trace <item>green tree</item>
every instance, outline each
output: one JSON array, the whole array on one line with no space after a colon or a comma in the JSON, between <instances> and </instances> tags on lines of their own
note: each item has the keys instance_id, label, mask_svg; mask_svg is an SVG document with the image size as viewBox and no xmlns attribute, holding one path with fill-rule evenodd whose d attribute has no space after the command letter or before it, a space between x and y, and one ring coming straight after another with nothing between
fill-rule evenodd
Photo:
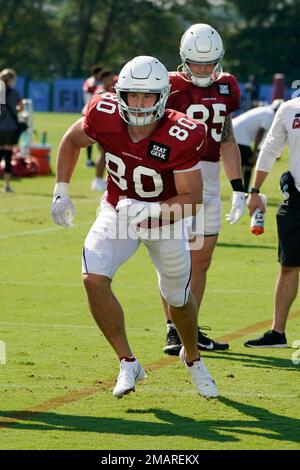
<instances>
[{"instance_id":1,"label":"green tree","mask_svg":"<svg viewBox=\"0 0 300 470\"><path fill-rule=\"evenodd\" d=\"M51 70L57 68L57 60L56 51L59 49L58 36L53 19L53 12L49 5L40 0L33 2L29 0L10 0L6 1L0 1L1 14L0 21L0 68L11 67L16 69L19 74L26 74L34 78L47 78L52 74Z\"/></svg>"},{"instance_id":2,"label":"green tree","mask_svg":"<svg viewBox=\"0 0 300 470\"><path fill-rule=\"evenodd\" d=\"M254 74L262 81L270 82L274 73L281 72L285 74L287 84L300 77L300 68L298 60L298 45L300 14L300 0L268 0L252 2L245 0L227 0L226 3L231 14L236 13L235 21L228 30L225 37L228 51L227 58L231 71L237 74L240 79L246 79L250 73Z\"/></svg>"},{"instance_id":3,"label":"green tree","mask_svg":"<svg viewBox=\"0 0 300 470\"><path fill-rule=\"evenodd\" d=\"M193 22L203 22L208 20L211 8L207 0L113 0L34 0L0 0L1 15L0 20L0 67L14 67L19 74L26 75L32 79L62 77L79 77L87 74L92 64L99 63L118 71L121 64L136 55L145 54L157 56L170 68L174 69L179 62L178 49L180 38L185 29Z\"/></svg>"}]
</instances>

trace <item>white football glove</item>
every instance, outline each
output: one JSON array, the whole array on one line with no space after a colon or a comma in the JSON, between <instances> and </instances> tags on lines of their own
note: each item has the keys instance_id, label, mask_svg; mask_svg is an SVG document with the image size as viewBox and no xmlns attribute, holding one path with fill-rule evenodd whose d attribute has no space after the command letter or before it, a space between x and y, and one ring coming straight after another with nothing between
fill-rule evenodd
<instances>
[{"instance_id":1,"label":"white football glove","mask_svg":"<svg viewBox=\"0 0 300 470\"><path fill-rule=\"evenodd\" d=\"M243 192L233 191L232 198L232 206L231 210L229 214L226 214L226 220L230 222L230 224L234 224L238 222L240 220L244 213L246 208L246 200L247 194Z\"/></svg>"},{"instance_id":2,"label":"white football glove","mask_svg":"<svg viewBox=\"0 0 300 470\"><path fill-rule=\"evenodd\" d=\"M116 209L119 213L119 217L123 219L127 219L128 224L137 225L149 218L159 218L161 210L160 205L157 201L152 203L143 201L139 201L134 199L126 198L127 199L122 199L117 203Z\"/></svg>"},{"instance_id":3,"label":"white football glove","mask_svg":"<svg viewBox=\"0 0 300 470\"><path fill-rule=\"evenodd\" d=\"M73 227L74 211L74 207L68 193L68 189L69 183L57 183L55 186L53 196L52 205L52 209L51 211L53 220L56 224L61 225L65 227Z\"/></svg>"}]
</instances>

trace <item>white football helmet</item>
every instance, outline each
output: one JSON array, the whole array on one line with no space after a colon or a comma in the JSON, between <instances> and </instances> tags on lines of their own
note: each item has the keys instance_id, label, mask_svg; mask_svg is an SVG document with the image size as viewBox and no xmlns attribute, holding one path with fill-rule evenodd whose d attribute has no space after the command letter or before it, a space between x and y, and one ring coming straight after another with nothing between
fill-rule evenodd
<instances>
[{"instance_id":1,"label":"white football helmet","mask_svg":"<svg viewBox=\"0 0 300 470\"><path fill-rule=\"evenodd\" d=\"M169 79L167 70L164 65L155 58L150 56L137 56L125 65L120 72L118 80L115 87L118 99L119 108L119 112L122 118L129 124L137 126L143 126L151 123L161 118L164 113L166 104L170 90ZM127 97L127 92L133 92L154 93L158 95L157 101L154 106L146 108L133 108L128 106Z\"/></svg>"},{"instance_id":2,"label":"white football helmet","mask_svg":"<svg viewBox=\"0 0 300 470\"><path fill-rule=\"evenodd\" d=\"M182 62L182 68L194 85L201 87L206 87L219 78L222 72L222 68L220 62L223 57L225 52L223 48L222 40L218 32L208 24L194 24L186 31L182 37L180 47L180 55ZM188 63L197 64L216 64L212 72L208 75L198 75L192 72L188 64Z\"/></svg>"}]
</instances>

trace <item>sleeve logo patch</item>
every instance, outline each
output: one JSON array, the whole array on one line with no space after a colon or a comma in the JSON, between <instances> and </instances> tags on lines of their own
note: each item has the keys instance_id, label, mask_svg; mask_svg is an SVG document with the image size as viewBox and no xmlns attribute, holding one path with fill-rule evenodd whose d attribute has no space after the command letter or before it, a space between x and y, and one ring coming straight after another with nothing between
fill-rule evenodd
<instances>
[{"instance_id":1,"label":"sleeve logo patch","mask_svg":"<svg viewBox=\"0 0 300 470\"><path fill-rule=\"evenodd\" d=\"M292 127L294 129L300 129L300 113L296 113L298 114L295 114L295 116Z\"/></svg>"},{"instance_id":2,"label":"sleeve logo patch","mask_svg":"<svg viewBox=\"0 0 300 470\"><path fill-rule=\"evenodd\" d=\"M170 153L170 147L154 141L150 141L147 153L147 156L150 157L155 158L159 160L164 162L168 162L169 161Z\"/></svg>"},{"instance_id":3,"label":"sleeve logo patch","mask_svg":"<svg viewBox=\"0 0 300 470\"><path fill-rule=\"evenodd\" d=\"M218 84L219 90L219 94L221 95L225 95L229 96L230 94L230 84Z\"/></svg>"}]
</instances>

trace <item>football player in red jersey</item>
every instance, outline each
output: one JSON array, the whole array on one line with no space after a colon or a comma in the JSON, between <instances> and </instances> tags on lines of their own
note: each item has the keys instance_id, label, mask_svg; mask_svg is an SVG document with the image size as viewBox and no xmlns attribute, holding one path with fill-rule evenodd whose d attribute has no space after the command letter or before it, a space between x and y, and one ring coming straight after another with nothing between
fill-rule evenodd
<instances>
[{"instance_id":1,"label":"football player in red jersey","mask_svg":"<svg viewBox=\"0 0 300 470\"><path fill-rule=\"evenodd\" d=\"M83 98L84 105L82 110L82 114L85 115L88 105L92 97L97 91L101 86L101 79L100 77L103 70L103 66L95 65L91 67L91 76L84 81L82 86ZM92 159L92 147L91 145L87 147L87 161L86 163L87 167L95 167L95 163Z\"/></svg>"},{"instance_id":2,"label":"football player in red jersey","mask_svg":"<svg viewBox=\"0 0 300 470\"><path fill-rule=\"evenodd\" d=\"M106 180L104 176L105 170L105 159L103 149L98 145L100 153L96 163L96 174L91 184L91 191L103 192L106 190L107 186ZM114 92L114 87L115 81L113 72L109 70L103 70L100 75L101 85L98 86L95 93L99 94L107 92Z\"/></svg>"},{"instance_id":3,"label":"football player in red jersey","mask_svg":"<svg viewBox=\"0 0 300 470\"><path fill-rule=\"evenodd\" d=\"M191 288L199 309L204 294L207 271L211 263L213 253L221 226L220 169L220 159L223 163L225 172L232 185L233 191L231 212L227 215L227 219L232 224L236 223L242 216L245 210L245 196L241 173L240 152L237 144L234 139L230 114L239 108L240 102L240 95L239 86L235 77L227 73L222 72L221 61L224 55L222 40L218 32L208 24L195 24L186 31L181 39L180 52L182 63L182 71L170 73L171 93L166 107L183 112L189 116L206 124L207 128L207 147L205 152L201 157L201 168L203 179L204 227L204 245L202 249L192 251L192 273ZM167 320L167 338L164 350L166 354L178 355L181 347L181 342L174 325L169 316L166 302L162 299ZM198 335L198 345L200 349L211 350L225 350L229 348L228 344L215 342L199 330ZM194 232L195 237L199 234Z\"/></svg>"},{"instance_id":4,"label":"football player in red jersey","mask_svg":"<svg viewBox=\"0 0 300 470\"><path fill-rule=\"evenodd\" d=\"M181 358L199 394L206 397L216 397L219 391L199 355L197 343L197 313L194 300L189 291L191 264L189 247L185 233L183 216L195 214L202 197L202 181L199 161L206 143L205 126L176 111L164 109L169 93L169 81L167 69L154 57L140 56L127 63L121 70L116 87L117 95L109 93L94 96L91 101L86 116L75 123L65 134L59 148L57 167L57 182L55 186L52 210L53 219L58 225L69 226L73 223L74 209L68 193L69 184L81 148L97 141L105 151L108 176L107 193L100 212L86 238L83 253L83 278L91 311L99 327L115 351L120 361L120 371L113 394L119 398L135 389L135 384L146 375L132 352L126 336L123 311L111 288L111 281L119 266L132 256L142 242L146 247L156 269L161 293L168 304L171 317L182 339ZM157 222L154 229L160 236L152 237L152 229L147 227L153 220ZM161 236L168 227L169 237ZM170 207L173 215L170 220Z\"/></svg>"}]
</instances>

